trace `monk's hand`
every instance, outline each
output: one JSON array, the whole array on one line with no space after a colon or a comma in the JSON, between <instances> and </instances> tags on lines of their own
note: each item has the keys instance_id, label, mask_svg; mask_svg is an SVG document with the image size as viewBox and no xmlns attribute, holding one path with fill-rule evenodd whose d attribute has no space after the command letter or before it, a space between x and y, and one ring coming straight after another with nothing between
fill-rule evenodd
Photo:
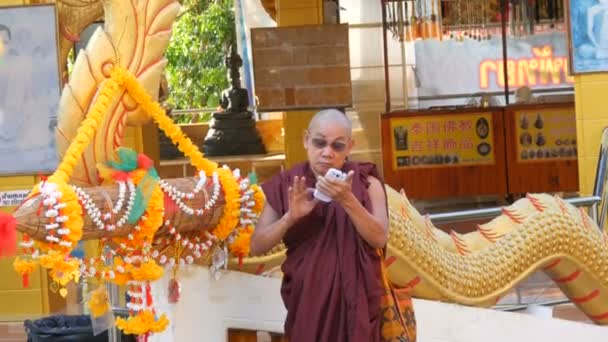
<instances>
[{"instance_id":1,"label":"monk's hand","mask_svg":"<svg viewBox=\"0 0 608 342\"><path fill-rule=\"evenodd\" d=\"M292 185L288 189L288 195L289 207L287 215L292 225L303 217L309 214L314 208L318 202L318 200L312 196L314 189L306 187L306 181L305 177L294 176Z\"/></svg>"},{"instance_id":2,"label":"monk's hand","mask_svg":"<svg viewBox=\"0 0 608 342\"><path fill-rule=\"evenodd\" d=\"M318 176L316 187L322 192L330 197L334 200L341 204L352 194L352 180L354 175L354 171L349 171L345 180L329 179L325 177Z\"/></svg>"}]
</instances>

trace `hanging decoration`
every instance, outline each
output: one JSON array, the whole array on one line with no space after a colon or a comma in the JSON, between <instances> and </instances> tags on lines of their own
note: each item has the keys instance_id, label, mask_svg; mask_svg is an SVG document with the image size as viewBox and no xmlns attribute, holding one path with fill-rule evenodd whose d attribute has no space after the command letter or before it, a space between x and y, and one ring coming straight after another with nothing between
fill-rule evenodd
<instances>
[{"instance_id":1,"label":"hanging decoration","mask_svg":"<svg viewBox=\"0 0 608 342\"><path fill-rule=\"evenodd\" d=\"M420 39L452 40L461 41L468 40L483 41L501 35L501 23L502 17L500 0L384 0L385 12L385 27L391 32L394 39L407 42ZM543 31L556 29L563 30L564 8L561 1L553 0L508 0L505 16L508 35L519 37L533 35L540 27Z\"/></svg>"},{"instance_id":2,"label":"hanging decoration","mask_svg":"<svg viewBox=\"0 0 608 342\"><path fill-rule=\"evenodd\" d=\"M212 270L216 275L227 265L230 253L241 260L249 254L249 240L264 202L263 192L255 183L255 177L242 177L239 171L222 167L204 158L199 150L163 110L146 92L136 78L124 68L115 66L103 84L90 110L54 173L35 187L14 216L4 214L0 218L4 237L14 235L16 228L24 233L21 243L21 254L14 262L14 270L22 276L24 286L28 286L29 276L38 265L48 270L61 295L67 295L66 284L72 280L78 282L81 277L94 279L101 285L91 293L88 307L94 317L102 316L109 308L104 284L108 282L127 287L129 317L116 319L116 326L126 333L145 336L163 331L169 323L166 315L158 312L152 300L151 283L163 277L164 265L172 268L169 296L172 303L179 300L181 288L178 276L178 268L183 265L210 262ZM95 188L83 188L68 184L79 158L85 150L105 116L111 103L126 92L157 124L198 170L198 177L190 180L161 180L150 158L127 148L117 148L114 159L98 167L99 174L107 186ZM99 252L87 261L70 256L79 240L99 238ZM10 238L1 245L11 246ZM221 208L221 216L213 215ZM33 220L18 221L33 216Z\"/></svg>"}]
</instances>

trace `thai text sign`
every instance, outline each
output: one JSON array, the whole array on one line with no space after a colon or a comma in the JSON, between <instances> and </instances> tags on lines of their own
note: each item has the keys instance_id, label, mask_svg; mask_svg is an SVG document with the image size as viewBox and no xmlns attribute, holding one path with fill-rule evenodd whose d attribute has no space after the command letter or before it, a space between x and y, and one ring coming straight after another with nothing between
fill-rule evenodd
<instances>
[{"instance_id":1,"label":"thai text sign","mask_svg":"<svg viewBox=\"0 0 608 342\"><path fill-rule=\"evenodd\" d=\"M442 167L473 165L494 164L492 121L491 113L475 114L444 115L432 116L420 116L404 118L396 118L391 120L393 159L393 169Z\"/></svg>"},{"instance_id":2,"label":"thai text sign","mask_svg":"<svg viewBox=\"0 0 608 342\"><path fill-rule=\"evenodd\" d=\"M568 160L577 158L576 129L576 122L574 109L555 109L547 108L545 109L525 110L517 111L514 116L516 127L517 156L518 162L529 162L555 160Z\"/></svg>"},{"instance_id":3,"label":"thai text sign","mask_svg":"<svg viewBox=\"0 0 608 342\"><path fill-rule=\"evenodd\" d=\"M551 32L516 38L507 39L507 49L508 55L506 63L508 74L505 81L502 41L499 35L481 42L470 40L460 41L450 40L440 42L435 40L421 40L415 42L415 74L418 81L417 96L434 96L450 94L473 94L479 92L498 92L503 90L507 80L511 89L527 86L531 88L556 88L573 86L573 78L568 75L568 49L565 29L564 32Z\"/></svg>"},{"instance_id":4,"label":"thai text sign","mask_svg":"<svg viewBox=\"0 0 608 342\"><path fill-rule=\"evenodd\" d=\"M539 86L556 86L574 83L572 77L568 76L568 60L566 56L555 56L552 45L531 46L532 57L512 58L507 59L507 71L508 83L510 87L515 88L526 86L533 88ZM487 59L482 62L479 67L479 88L483 90L491 88L490 80L494 78L498 87L505 88L504 63L502 59L495 60Z\"/></svg>"},{"instance_id":5,"label":"thai text sign","mask_svg":"<svg viewBox=\"0 0 608 342\"><path fill-rule=\"evenodd\" d=\"M21 204L25 199L28 195L30 191L28 190L18 190L14 191L8 191L0 192L0 206L2 207L13 206L17 206Z\"/></svg>"}]
</instances>

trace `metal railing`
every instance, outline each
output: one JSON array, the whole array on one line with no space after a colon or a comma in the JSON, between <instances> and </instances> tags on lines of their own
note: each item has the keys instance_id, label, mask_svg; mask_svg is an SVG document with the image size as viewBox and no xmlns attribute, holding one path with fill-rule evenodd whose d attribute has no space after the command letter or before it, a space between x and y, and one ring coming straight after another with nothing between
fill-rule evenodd
<instances>
[{"instance_id":1,"label":"metal railing","mask_svg":"<svg viewBox=\"0 0 608 342\"><path fill-rule=\"evenodd\" d=\"M490 208L486 208L442 213L438 213L429 215L432 222L436 224L478 220L483 219L490 219L499 216L502 212L502 207L492 207ZM564 199L567 202L577 207L590 207L594 211L601 199L599 196L588 196L586 197L576 197Z\"/></svg>"},{"instance_id":2,"label":"metal railing","mask_svg":"<svg viewBox=\"0 0 608 342\"><path fill-rule=\"evenodd\" d=\"M494 307L495 310L503 311L512 312L524 311L528 309L530 305L541 306L556 306L558 305L570 303L570 299L561 299L557 300L554 300L536 303L517 304L505 306L503 307Z\"/></svg>"},{"instance_id":3,"label":"metal railing","mask_svg":"<svg viewBox=\"0 0 608 342\"><path fill-rule=\"evenodd\" d=\"M604 128L600 140L600 150L598 158L593 195L601 198L600 199L599 206L596 211L594 219L595 219L600 229L605 229L606 217L608 210L608 189L606 184L608 177L608 128Z\"/></svg>"}]
</instances>

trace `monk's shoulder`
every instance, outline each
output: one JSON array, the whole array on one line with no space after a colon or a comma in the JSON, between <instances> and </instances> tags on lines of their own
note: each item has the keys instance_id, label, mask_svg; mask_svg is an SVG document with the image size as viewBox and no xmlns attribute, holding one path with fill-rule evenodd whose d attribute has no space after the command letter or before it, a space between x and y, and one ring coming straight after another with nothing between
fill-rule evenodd
<instances>
[{"instance_id":1,"label":"monk's shoulder","mask_svg":"<svg viewBox=\"0 0 608 342\"><path fill-rule=\"evenodd\" d=\"M367 189L369 193L374 192L383 192L383 186L379 179L374 176L370 175L367 176L367 181L369 185Z\"/></svg>"},{"instance_id":2,"label":"monk's shoulder","mask_svg":"<svg viewBox=\"0 0 608 342\"><path fill-rule=\"evenodd\" d=\"M291 168L277 173L267 180L261 185L263 190L266 195L273 192L281 192L286 191L291 184L294 176L301 176L305 173L306 167L305 163L300 163Z\"/></svg>"}]
</instances>

